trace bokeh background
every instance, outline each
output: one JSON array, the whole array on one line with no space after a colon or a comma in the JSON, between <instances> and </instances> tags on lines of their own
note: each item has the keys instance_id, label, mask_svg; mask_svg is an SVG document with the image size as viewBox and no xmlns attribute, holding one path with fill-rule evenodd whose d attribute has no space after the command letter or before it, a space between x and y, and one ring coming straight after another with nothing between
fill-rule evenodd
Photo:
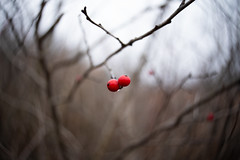
<instances>
[{"instance_id":1,"label":"bokeh background","mask_svg":"<svg viewBox=\"0 0 240 160\"><path fill-rule=\"evenodd\" d=\"M102 0L98 1L62 0L1 0L0 5L0 160L107 160L111 159L142 160L180 160L184 159L195 160L236 160L240 158L240 129L239 125L240 93L239 89L240 85L240 5L238 0L227 1L221 0L212 1L204 0L196 0L174 17L171 23L165 26L144 39L137 41L131 46L126 47L115 55L108 59L116 50L122 47L120 43L97 26L91 23L81 11L86 6L88 15L96 24L100 24L108 31L126 44L131 40L142 35L161 23L177 10L183 1L175 0L130 0ZM113 76L118 77L126 73L131 79L131 84L117 92L110 92L107 88L107 82Z\"/></svg>"}]
</instances>

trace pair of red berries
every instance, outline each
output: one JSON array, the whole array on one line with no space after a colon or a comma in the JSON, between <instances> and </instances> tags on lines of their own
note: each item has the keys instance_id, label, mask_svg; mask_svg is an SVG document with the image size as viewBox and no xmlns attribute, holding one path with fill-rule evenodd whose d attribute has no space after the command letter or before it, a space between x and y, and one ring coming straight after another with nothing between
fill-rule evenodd
<instances>
[{"instance_id":1,"label":"pair of red berries","mask_svg":"<svg viewBox=\"0 0 240 160\"><path fill-rule=\"evenodd\" d=\"M128 86L130 84L131 80L127 75L123 75L119 77L117 81L117 79L112 79L108 81L107 86L110 91L115 92L124 87Z\"/></svg>"},{"instance_id":2,"label":"pair of red berries","mask_svg":"<svg viewBox=\"0 0 240 160\"><path fill-rule=\"evenodd\" d=\"M214 119L214 115L211 111L207 116L207 121L213 121Z\"/></svg>"}]
</instances>

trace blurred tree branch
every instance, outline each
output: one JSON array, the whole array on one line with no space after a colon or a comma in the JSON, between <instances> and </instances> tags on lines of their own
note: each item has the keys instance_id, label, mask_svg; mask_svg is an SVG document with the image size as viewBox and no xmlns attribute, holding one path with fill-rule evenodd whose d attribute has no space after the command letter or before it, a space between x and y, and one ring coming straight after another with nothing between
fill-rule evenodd
<instances>
[{"instance_id":1,"label":"blurred tree branch","mask_svg":"<svg viewBox=\"0 0 240 160\"><path fill-rule=\"evenodd\" d=\"M83 54L79 53L76 54L76 55L69 59L63 60L59 62L58 62L52 66L51 71L52 73L58 71L58 70L63 68L68 67L75 64L82 58Z\"/></svg>"},{"instance_id":2,"label":"blurred tree branch","mask_svg":"<svg viewBox=\"0 0 240 160\"><path fill-rule=\"evenodd\" d=\"M93 66L93 62L90 52L90 47L89 47L86 35L86 33L82 25L81 24L81 17L79 16L78 15L79 23L83 36L83 40L85 44L86 48L86 55L87 55L89 60L90 66L91 68Z\"/></svg>"},{"instance_id":3,"label":"blurred tree branch","mask_svg":"<svg viewBox=\"0 0 240 160\"><path fill-rule=\"evenodd\" d=\"M0 8L3 12L5 16L5 17L9 24L11 28L13 34L15 38L19 48L21 49L22 47L23 53L26 55L24 56L28 55L27 49L25 48L24 43L26 36L28 32L27 30L27 32L23 38L22 41L19 35L13 22L13 17L10 17L8 14L7 10L5 10L5 9L0 3ZM30 27L31 29L31 24Z\"/></svg>"},{"instance_id":4,"label":"blurred tree branch","mask_svg":"<svg viewBox=\"0 0 240 160\"><path fill-rule=\"evenodd\" d=\"M0 141L0 150L4 152L9 158L9 159L13 160L14 159L12 154L10 150L8 150Z\"/></svg>"},{"instance_id":5,"label":"blurred tree branch","mask_svg":"<svg viewBox=\"0 0 240 160\"><path fill-rule=\"evenodd\" d=\"M159 127L149 134L137 142L132 144L131 144L123 149L114 160L121 160L125 158L128 154L136 149L141 147L143 146L153 139L158 136L163 132L169 131L175 128L180 124L184 117L193 111L194 109L199 108L203 105L224 92L228 91L237 86L240 85L240 78L239 78L227 85L222 87L203 98L201 99L197 102L191 105L185 109L173 120L168 121L159 126Z\"/></svg>"},{"instance_id":6,"label":"blurred tree branch","mask_svg":"<svg viewBox=\"0 0 240 160\"><path fill-rule=\"evenodd\" d=\"M39 38L39 46L42 47L42 44L43 42L47 37L49 35L53 32L55 28L60 21L64 14L63 13L58 16L58 17L52 25L45 34L44 34L40 37Z\"/></svg>"},{"instance_id":7,"label":"blurred tree branch","mask_svg":"<svg viewBox=\"0 0 240 160\"><path fill-rule=\"evenodd\" d=\"M35 36L36 40L38 43L36 44L40 45L39 44L38 40L39 42L39 35L38 31L39 31L40 22L42 18L43 11L46 5L46 3L49 1L42 0L41 6L39 12L37 16L37 18L35 26Z\"/></svg>"},{"instance_id":8,"label":"blurred tree branch","mask_svg":"<svg viewBox=\"0 0 240 160\"><path fill-rule=\"evenodd\" d=\"M57 25L60 21L63 15L64 14L60 14L53 24L48 30L46 33L41 36L39 34L39 29L40 23L42 19L43 12L47 2L48 1L42 0L41 6L39 11L37 20L35 26L35 38L37 45L39 57L39 63L43 71L46 82L46 88L47 102L48 102L51 109L51 112L54 124L54 127L56 135L57 141L61 156L62 159L67 160L68 160L68 157L66 151L65 145L61 134L60 125L60 119L58 113L57 107L53 100L52 76L52 75L48 67L47 61L43 51L43 47L42 44L45 39L49 34L53 32Z\"/></svg>"},{"instance_id":9,"label":"blurred tree branch","mask_svg":"<svg viewBox=\"0 0 240 160\"><path fill-rule=\"evenodd\" d=\"M6 57L6 58L12 65L13 66L22 72L27 76L40 88L44 90L46 89L45 86L46 84L43 78L29 65L25 63L24 64L25 60L23 57L16 60L16 58L12 55L8 53L6 53L3 51L1 47L0 48L0 52L4 54Z\"/></svg>"}]
</instances>

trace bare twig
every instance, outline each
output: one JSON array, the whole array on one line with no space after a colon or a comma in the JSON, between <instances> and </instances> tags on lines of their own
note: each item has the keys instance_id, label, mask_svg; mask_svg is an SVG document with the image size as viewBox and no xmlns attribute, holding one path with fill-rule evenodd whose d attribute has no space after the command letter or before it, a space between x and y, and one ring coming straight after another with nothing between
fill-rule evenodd
<instances>
[{"instance_id":1,"label":"bare twig","mask_svg":"<svg viewBox=\"0 0 240 160\"><path fill-rule=\"evenodd\" d=\"M9 159L13 159L13 157L10 151L1 143L0 144L0 150L5 153L8 157Z\"/></svg>"},{"instance_id":2,"label":"bare twig","mask_svg":"<svg viewBox=\"0 0 240 160\"><path fill-rule=\"evenodd\" d=\"M39 42L39 32L38 34L41 19L42 18L42 14L47 2L48 1L43 0L42 1L39 13L38 13L36 22L35 27L35 36L37 43L38 41L38 46L39 44L38 40Z\"/></svg>"},{"instance_id":3,"label":"bare twig","mask_svg":"<svg viewBox=\"0 0 240 160\"><path fill-rule=\"evenodd\" d=\"M19 154L18 160L24 160L28 159L29 156L37 146L41 143L44 138L45 138L46 132L44 127L40 127L37 132L32 138L29 143L23 150L20 155Z\"/></svg>"},{"instance_id":4,"label":"bare twig","mask_svg":"<svg viewBox=\"0 0 240 160\"><path fill-rule=\"evenodd\" d=\"M226 86L222 86L221 88L206 96L206 97L191 105L181 112L174 120L168 121L146 136L137 142L130 145L124 148L117 156L114 160L121 160L125 157L131 152L138 148L139 148L148 143L148 142L156 137L162 133L173 129L177 127L181 122L185 116L192 112L194 109L199 108L203 105L224 92L228 91L240 84L240 79L238 79Z\"/></svg>"},{"instance_id":5,"label":"bare twig","mask_svg":"<svg viewBox=\"0 0 240 160\"><path fill-rule=\"evenodd\" d=\"M181 4L179 5L181 6L185 4L185 0L182 0Z\"/></svg>"},{"instance_id":6,"label":"bare twig","mask_svg":"<svg viewBox=\"0 0 240 160\"><path fill-rule=\"evenodd\" d=\"M95 22L88 16L87 11L87 7L84 7L83 11L82 9L82 12L86 17L87 20L93 24L100 28L104 31L107 32L105 33L111 36L115 39L123 46L125 45L119 38L115 36L106 29L100 24L98 24Z\"/></svg>"},{"instance_id":7,"label":"bare twig","mask_svg":"<svg viewBox=\"0 0 240 160\"><path fill-rule=\"evenodd\" d=\"M45 90L46 89L45 86L46 84L43 78L30 66L26 63L25 64L25 60L21 58L19 58L17 62L15 61L14 56L8 53L5 53L1 47L0 48L0 53L3 53L6 57L6 58L12 65L13 66L17 69L19 70L31 79L34 83L35 84L41 89Z\"/></svg>"},{"instance_id":8,"label":"bare twig","mask_svg":"<svg viewBox=\"0 0 240 160\"><path fill-rule=\"evenodd\" d=\"M237 125L239 114L240 108L240 104L238 104L238 108L235 120L233 126L229 135L227 139L228 140L230 140Z\"/></svg>"},{"instance_id":9,"label":"bare twig","mask_svg":"<svg viewBox=\"0 0 240 160\"><path fill-rule=\"evenodd\" d=\"M228 111L226 111L228 114L223 125L223 127L220 132L219 143L216 149L217 149L216 151L215 158L213 158L217 160L221 159L223 148L224 144L226 143L227 137L227 129L229 125L230 121L230 117L231 117L230 113L232 112L233 103L234 99L232 96L230 99L230 102L228 106Z\"/></svg>"},{"instance_id":10,"label":"bare twig","mask_svg":"<svg viewBox=\"0 0 240 160\"><path fill-rule=\"evenodd\" d=\"M83 54L79 53L78 52L75 56L69 59L58 62L55 64L53 66L51 70L52 74L53 73L56 71L57 71L62 68L70 66L75 64L82 58Z\"/></svg>"},{"instance_id":11,"label":"bare twig","mask_svg":"<svg viewBox=\"0 0 240 160\"><path fill-rule=\"evenodd\" d=\"M47 38L46 37L52 33L57 25L60 21L64 14L62 14L64 13L60 14L53 24L45 34L44 34L40 37L39 38L39 46L42 47L42 45L43 41Z\"/></svg>"},{"instance_id":12,"label":"bare twig","mask_svg":"<svg viewBox=\"0 0 240 160\"><path fill-rule=\"evenodd\" d=\"M144 34L140 36L130 40L129 42L123 45L118 49L108 56L104 61L97 65L93 66L86 70L84 74L83 75L81 80L75 83L74 84L71 89L64 103L65 103L69 102L76 91L78 87L88 76L92 71L105 65L107 61L120 52L124 49L129 46L130 46L134 45L132 44L147 37L151 35L155 32L162 28L163 27L171 23L172 19L175 17L183 10L188 6L196 0L189 0L188 2L183 5L178 7L175 11L175 12L170 15L165 21L158 25L157 25L153 28ZM86 13L86 15L88 20L89 20L87 15ZM85 12L84 9L83 12Z\"/></svg>"},{"instance_id":13,"label":"bare twig","mask_svg":"<svg viewBox=\"0 0 240 160\"><path fill-rule=\"evenodd\" d=\"M52 75L48 67L47 63L46 58L43 53L42 43L49 34L52 33L55 28L59 22L63 15L63 14L60 15L54 23L43 36L39 36L39 27L42 17L43 11L45 7L47 2L44 0L43 0L41 4L40 10L38 16L35 26L35 38L37 45L39 56L39 63L43 71L45 77L46 83L46 90L47 100L49 105L51 109L51 112L54 124L54 127L56 135L57 141L61 155L61 159L62 158L65 160L69 159L68 158L66 154L66 150L62 137L60 127L60 119L58 113L57 107L53 100L54 95L53 97L52 79Z\"/></svg>"},{"instance_id":14,"label":"bare twig","mask_svg":"<svg viewBox=\"0 0 240 160\"><path fill-rule=\"evenodd\" d=\"M93 66L93 62L92 58L90 54L90 48L87 41L86 34L86 33L82 25L81 26L82 22L81 24L81 18L79 15L78 19L79 17L79 22L80 26L83 36L83 38L85 45L87 49L86 48L86 53L88 57L90 65L91 68Z\"/></svg>"},{"instance_id":15,"label":"bare twig","mask_svg":"<svg viewBox=\"0 0 240 160\"><path fill-rule=\"evenodd\" d=\"M183 88L183 87L187 82L188 81L194 79L202 80L205 79L210 78L217 75L217 74L216 72L212 72L212 73L201 74L196 76L194 76L190 73L185 77L181 80L180 84L170 93L172 93L176 92Z\"/></svg>"},{"instance_id":16,"label":"bare twig","mask_svg":"<svg viewBox=\"0 0 240 160\"><path fill-rule=\"evenodd\" d=\"M16 40L18 47L23 49L23 53L26 55L28 55L27 49L26 49L24 45L24 42L25 36L24 39L21 40L21 39L16 29L14 24L13 23L13 17L10 17L8 14L7 10L5 10L5 9L0 3L0 9L3 10L4 14L4 15L10 26L13 34Z\"/></svg>"}]
</instances>

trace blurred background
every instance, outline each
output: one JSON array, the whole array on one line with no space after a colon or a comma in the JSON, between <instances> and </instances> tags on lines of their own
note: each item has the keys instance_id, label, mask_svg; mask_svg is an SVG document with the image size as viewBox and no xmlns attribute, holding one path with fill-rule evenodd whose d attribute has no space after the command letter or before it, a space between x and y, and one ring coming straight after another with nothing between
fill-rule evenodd
<instances>
[{"instance_id":1,"label":"blurred background","mask_svg":"<svg viewBox=\"0 0 240 160\"><path fill-rule=\"evenodd\" d=\"M180 160L184 159L195 160L236 160L240 158L240 128L238 123L240 103L240 2L236 0L229 1L219 0L212 1L204 0L196 0L185 8L172 19L171 23L152 33L147 37L135 42L131 45L125 46L101 29L99 23L106 30L126 44L131 40L144 34L163 22L175 12L183 1L175 0L114 0L87 1L73 0L1 0L0 5L0 160L106 160L110 159L143 160ZM110 92L107 88L107 83L111 76L119 77L126 74L131 78L131 84L117 92ZM98 26L90 22L82 11L86 5L87 14Z\"/></svg>"}]
</instances>

